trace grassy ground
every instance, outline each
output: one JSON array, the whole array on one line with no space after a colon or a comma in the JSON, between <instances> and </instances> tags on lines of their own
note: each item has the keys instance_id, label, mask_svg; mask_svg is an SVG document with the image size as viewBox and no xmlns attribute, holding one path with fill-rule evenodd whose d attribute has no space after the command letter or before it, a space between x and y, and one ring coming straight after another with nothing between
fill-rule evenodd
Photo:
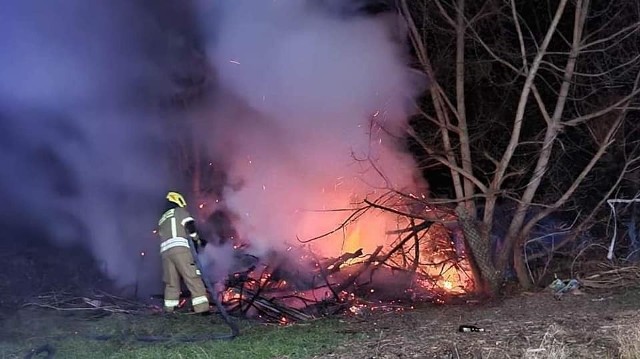
<instances>
[{"instance_id":1,"label":"grassy ground","mask_svg":"<svg viewBox=\"0 0 640 359\"><path fill-rule=\"evenodd\" d=\"M5 317L0 328L0 358L22 358L29 349L47 343L57 348L56 358L333 358L347 359L420 358L454 359L463 358L485 358L563 359L567 358L640 359L640 290L628 290L621 293L588 293L577 295L568 294L558 301L548 292L518 294L499 302L453 306L427 306L405 311L373 311L363 310L354 316L340 316L288 326L268 325L246 321L242 322L241 336L232 342L181 343L176 341L165 343L143 343L132 340L132 335L170 335L187 336L227 331L216 316L213 324L209 318L186 314L169 317L157 315L111 315L100 318L89 318L86 313L62 312L50 310L22 309ZM482 333L457 333L459 324L473 324L488 330ZM106 341L86 339L86 335L117 335Z\"/></svg>"},{"instance_id":2,"label":"grassy ground","mask_svg":"<svg viewBox=\"0 0 640 359\"><path fill-rule=\"evenodd\" d=\"M0 358L22 358L31 349L46 344L52 345L56 350L56 358L265 358L306 358L316 354L331 352L345 337L335 334L341 323L336 319L320 320L292 326L267 325L258 323L242 322L241 327L242 336L233 341L210 341L191 343L185 343L178 340L159 343L147 343L134 340L134 336L157 335L172 335L183 338L210 333L228 333L229 329L223 325L217 317L212 319L188 314L179 314L169 317L157 315L134 316L130 315L116 314L101 318L90 318L85 314L37 310L23 310L4 321L0 339ZM114 336L107 340L98 340L87 338L99 335Z\"/></svg>"}]
</instances>

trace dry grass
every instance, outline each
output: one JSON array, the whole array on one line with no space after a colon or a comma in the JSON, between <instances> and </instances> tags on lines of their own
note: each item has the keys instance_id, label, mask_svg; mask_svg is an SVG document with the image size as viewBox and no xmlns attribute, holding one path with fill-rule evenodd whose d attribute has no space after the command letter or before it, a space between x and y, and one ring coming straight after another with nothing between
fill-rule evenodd
<instances>
[{"instance_id":1,"label":"dry grass","mask_svg":"<svg viewBox=\"0 0 640 359\"><path fill-rule=\"evenodd\" d=\"M615 340L619 347L619 359L640 359L640 329L636 325L625 326L619 328L615 336Z\"/></svg>"},{"instance_id":2,"label":"dry grass","mask_svg":"<svg viewBox=\"0 0 640 359\"><path fill-rule=\"evenodd\" d=\"M526 349L523 359L564 359L572 357L572 351L560 338L566 333L563 329L554 324L549 327L538 347ZM640 327L633 325L621 325L614 334L612 340L617 348L617 355L612 356L612 358L621 359L640 359Z\"/></svg>"},{"instance_id":3,"label":"dry grass","mask_svg":"<svg viewBox=\"0 0 640 359\"><path fill-rule=\"evenodd\" d=\"M549 327L544 335L540 345L536 348L532 348L526 349L523 358L526 359L565 359L571 357L571 352L562 340L558 339L564 332L561 328L554 324Z\"/></svg>"}]
</instances>

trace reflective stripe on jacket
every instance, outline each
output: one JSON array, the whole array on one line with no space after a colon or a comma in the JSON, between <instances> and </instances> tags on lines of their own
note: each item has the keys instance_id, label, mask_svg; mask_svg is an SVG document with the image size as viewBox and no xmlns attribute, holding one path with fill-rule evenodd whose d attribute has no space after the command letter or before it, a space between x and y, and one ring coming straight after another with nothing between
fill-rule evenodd
<instances>
[{"instance_id":1,"label":"reflective stripe on jacket","mask_svg":"<svg viewBox=\"0 0 640 359\"><path fill-rule=\"evenodd\" d=\"M189 242L187 239L179 237L175 237L162 242L160 245L160 251L161 253L172 248L177 247L185 247L189 248Z\"/></svg>"},{"instance_id":2,"label":"reflective stripe on jacket","mask_svg":"<svg viewBox=\"0 0 640 359\"><path fill-rule=\"evenodd\" d=\"M183 238L188 238L189 234L185 227L186 224L194 220L186 209L180 207L176 207L165 212L160 219L158 223L158 234L163 242L169 239L178 237Z\"/></svg>"}]
</instances>

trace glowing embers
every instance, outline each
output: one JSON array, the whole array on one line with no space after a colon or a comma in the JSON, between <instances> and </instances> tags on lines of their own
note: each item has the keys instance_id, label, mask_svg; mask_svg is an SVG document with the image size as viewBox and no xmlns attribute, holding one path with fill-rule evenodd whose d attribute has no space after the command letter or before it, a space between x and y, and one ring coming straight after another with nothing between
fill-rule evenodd
<instances>
[{"instance_id":1,"label":"glowing embers","mask_svg":"<svg viewBox=\"0 0 640 359\"><path fill-rule=\"evenodd\" d=\"M472 292L474 288L470 263L465 253L462 233L447 230L444 225L437 223L431 225L426 231L418 236L419 241L413 243L407 249L395 257L396 262L401 261L406 267L407 263L417 268L417 272L423 279L419 282L428 288L439 289L450 294L462 294ZM397 258L401 255L407 257ZM418 265L414 266L417 261Z\"/></svg>"},{"instance_id":2,"label":"glowing embers","mask_svg":"<svg viewBox=\"0 0 640 359\"><path fill-rule=\"evenodd\" d=\"M461 237L456 237L456 229L448 229L442 224L425 223L421 225L412 224L397 232L397 238L384 246L379 246L369 254L364 254L362 249L351 246L363 242L357 229L350 233L344 247L352 250L334 258L317 258L303 247L290 247L282 253L276 253L245 272L235 274L229 279L222 300L232 310L245 315L283 324L338 312L355 314L376 310L403 310L410 307L416 302L446 303L472 293L474 288L470 266L464 251L464 243Z\"/></svg>"}]
</instances>

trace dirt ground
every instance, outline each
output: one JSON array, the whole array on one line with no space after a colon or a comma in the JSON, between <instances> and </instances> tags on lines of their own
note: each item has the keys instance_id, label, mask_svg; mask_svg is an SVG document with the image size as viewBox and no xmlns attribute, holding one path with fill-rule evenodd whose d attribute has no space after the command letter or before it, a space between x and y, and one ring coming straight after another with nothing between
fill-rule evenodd
<instances>
[{"instance_id":1,"label":"dirt ground","mask_svg":"<svg viewBox=\"0 0 640 359\"><path fill-rule=\"evenodd\" d=\"M583 358L640 358L640 329L637 324L640 319L640 289L631 289L623 292L567 294L557 301L549 291L514 294L503 300L489 303L468 303L457 305L423 305L410 310L389 311L364 309L356 314L335 316L329 321L307 322L293 325L292 335L303 335L317 345L330 338L340 345L325 345L314 358L367 359L398 358L435 358L439 359L476 358L517 358L538 359ZM13 332L22 340L29 339L25 331L55 336L51 327L54 322L57 331L79 330L81 323L90 332L100 329L109 331L107 324L114 328L122 326L109 323L109 318L80 322L74 317L64 317L75 313L47 311L54 319L48 321L39 316L28 326L26 320L33 317L28 310L15 313L0 312L0 321L7 334ZM253 329L246 329L236 345L251 347L264 333L264 327L254 325ZM104 352L99 357L142 357L138 351L130 356L110 354L110 350L121 349L121 344L107 342L103 344L89 343ZM209 342L198 358L220 358L220 348ZM474 325L486 329L485 333L459 333L457 327L462 324ZM260 358L310 358L293 347L289 356L263 355ZM200 331L212 330L208 318L203 318ZM183 315L184 327L194 327L194 322ZM133 345L126 350L144 350L152 347ZM149 319L138 323L140 327L150 326L153 322ZM28 348L42 340L27 340ZM24 327L21 331L13 325L17 322ZM61 349L61 358L70 351ZM271 328L271 335L276 335L279 331ZM18 348L17 352L23 353L26 348ZM324 326L324 334L318 334ZM281 339L291 341L284 335ZM305 329L296 331L295 327Z\"/></svg>"},{"instance_id":2,"label":"dirt ground","mask_svg":"<svg viewBox=\"0 0 640 359\"><path fill-rule=\"evenodd\" d=\"M640 352L633 356L625 355L624 351L633 351L640 349L637 325L640 318L640 291L634 289L616 293L591 293L567 294L557 301L550 292L521 293L499 302L450 306L423 307L401 312L366 313L346 321L344 331L357 336L361 339L349 341L330 354L321 355L316 358L523 358L601 358L640 357ZM462 324L476 325L488 331L478 333L458 333L458 326ZM621 350L621 341L625 342Z\"/></svg>"}]
</instances>

